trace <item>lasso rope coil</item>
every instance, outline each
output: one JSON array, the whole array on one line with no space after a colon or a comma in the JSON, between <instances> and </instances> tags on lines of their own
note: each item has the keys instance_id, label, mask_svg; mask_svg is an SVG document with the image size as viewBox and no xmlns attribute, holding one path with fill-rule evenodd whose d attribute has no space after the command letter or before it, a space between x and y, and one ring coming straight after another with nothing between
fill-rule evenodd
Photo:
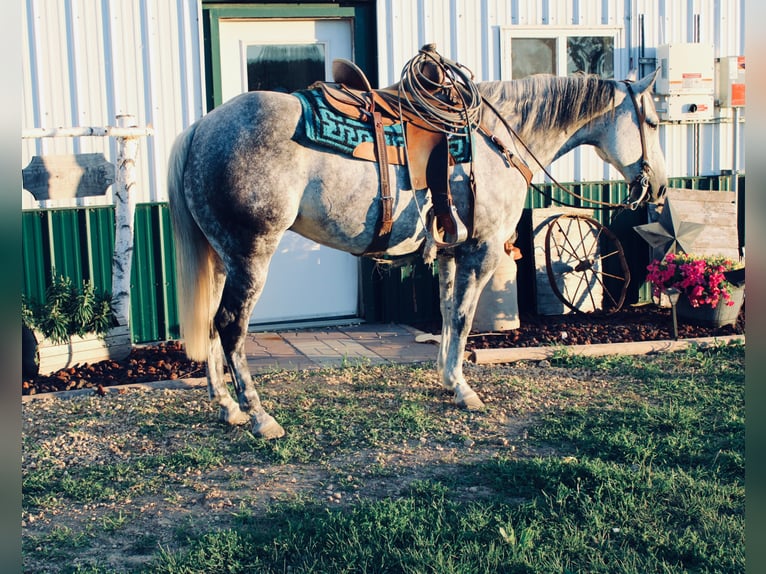
<instances>
[{"instance_id":1,"label":"lasso rope coil","mask_svg":"<svg viewBox=\"0 0 766 574\"><path fill-rule=\"evenodd\" d=\"M473 74L465 67L440 55L436 52L434 44L427 44L420 49L418 54L404 65L398 90L399 107L417 115L430 129L451 135L467 135L466 128L470 130L476 129L481 121L482 99L477 87L473 81Z\"/></svg>"}]
</instances>

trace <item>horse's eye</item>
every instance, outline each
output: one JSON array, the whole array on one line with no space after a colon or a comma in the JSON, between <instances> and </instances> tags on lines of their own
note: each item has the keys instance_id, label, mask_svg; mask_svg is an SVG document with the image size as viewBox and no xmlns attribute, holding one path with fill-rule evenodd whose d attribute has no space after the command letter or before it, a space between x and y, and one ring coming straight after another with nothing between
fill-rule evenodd
<instances>
[{"instance_id":1,"label":"horse's eye","mask_svg":"<svg viewBox=\"0 0 766 574\"><path fill-rule=\"evenodd\" d=\"M647 117L645 121L646 121L647 126L648 125L652 128L657 128L658 126L658 121L654 118Z\"/></svg>"}]
</instances>

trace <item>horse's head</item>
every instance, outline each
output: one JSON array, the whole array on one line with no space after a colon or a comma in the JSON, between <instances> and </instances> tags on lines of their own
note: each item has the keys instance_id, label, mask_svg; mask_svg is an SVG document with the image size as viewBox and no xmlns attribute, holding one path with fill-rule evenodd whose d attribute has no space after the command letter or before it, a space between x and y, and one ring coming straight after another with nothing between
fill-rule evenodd
<instances>
[{"instance_id":1,"label":"horse's head","mask_svg":"<svg viewBox=\"0 0 766 574\"><path fill-rule=\"evenodd\" d=\"M636 82L626 80L618 84L618 90L625 95L615 110L615 129L607 139L595 150L603 159L616 167L629 183L629 196L625 202L632 210L645 202L656 202L661 199L667 188L666 165L659 138L659 120L651 93L657 72L651 74Z\"/></svg>"}]
</instances>

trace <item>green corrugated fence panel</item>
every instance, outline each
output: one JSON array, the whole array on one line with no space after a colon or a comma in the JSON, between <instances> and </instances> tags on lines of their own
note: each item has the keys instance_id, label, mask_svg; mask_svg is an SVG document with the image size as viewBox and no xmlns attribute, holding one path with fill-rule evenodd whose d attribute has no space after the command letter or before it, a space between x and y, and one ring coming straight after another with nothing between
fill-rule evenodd
<instances>
[{"instance_id":1,"label":"green corrugated fence panel","mask_svg":"<svg viewBox=\"0 0 766 574\"><path fill-rule=\"evenodd\" d=\"M41 298L49 278L55 269L56 274L66 276L77 282L90 279L98 290L111 291L111 264L114 236L114 219L113 210L109 208L85 208L76 210L44 210L23 212L24 240L37 245L37 254L35 259L24 256L26 273L31 273L34 268L35 281L42 286L42 290L35 290L28 282L25 289Z\"/></svg>"},{"instance_id":2,"label":"green corrugated fence panel","mask_svg":"<svg viewBox=\"0 0 766 574\"><path fill-rule=\"evenodd\" d=\"M134 249L131 284L131 306L133 325L133 334L135 342L148 342L179 337L175 277L174 250L169 212L166 204L145 204L137 207Z\"/></svg>"},{"instance_id":3,"label":"green corrugated fence panel","mask_svg":"<svg viewBox=\"0 0 766 574\"><path fill-rule=\"evenodd\" d=\"M48 227L44 224L44 213L36 211L23 211L22 216L22 234L23 292L25 296L34 301L41 301L44 296L46 285L46 269L49 265L49 255L47 251L43 233L43 229Z\"/></svg>"},{"instance_id":4,"label":"green corrugated fence panel","mask_svg":"<svg viewBox=\"0 0 766 574\"><path fill-rule=\"evenodd\" d=\"M90 208L85 210L87 227L88 247L87 253L88 257L87 266L90 271L90 277L97 289L111 292L112 286L111 268L114 248L114 209Z\"/></svg>"},{"instance_id":5,"label":"green corrugated fence panel","mask_svg":"<svg viewBox=\"0 0 766 574\"><path fill-rule=\"evenodd\" d=\"M537 208L547 207L548 202L547 198L534 187L529 186L525 203L525 207L530 209ZM547 195L548 191L546 184L536 184L536 187L543 190Z\"/></svg>"},{"instance_id":6,"label":"green corrugated fence panel","mask_svg":"<svg viewBox=\"0 0 766 574\"><path fill-rule=\"evenodd\" d=\"M135 340L139 342L162 339L159 335L159 323L157 317L157 287L156 270L154 258L154 249L157 242L157 230L152 217L152 210L142 206L137 206L135 217L135 238L133 254L131 281L131 317L133 321L133 335Z\"/></svg>"},{"instance_id":7,"label":"green corrugated fence panel","mask_svg":"<svg viewBox=\"0 0 766 574\"><path fill-rule=\"evenodd\" d=\"M420 257L416 257L406 264L399 266L380 264L364 257L361 263L362 283L364 292L363 303L365 318L369 321L383 322L426 323L440 320L440 308L437 263L426 265Z\"/></svg>"},{"instance_id":8,"label":"green corrugated fence panel","mask_svg":"<svg viewBox=\"0 0 766 574\"><path fill-rule=\"evenodd\" d=\"M704 176L682 177L669 178L669 187L674 188L717 191L733 191L731 176L727 175L719 175L717 176Z\"/></svg>"},{"instance_id":9,"label":"green corrugated fence panel","mask_svg":"<svg viewBox=\"0 0 766 574\"><path fill-rule=\"evenodd\" d=\"M97 289L111 290L111 268L114 243L114 208L108 207L23 211L22 216L23 293L31 299L42 302L53 268L60 274L70 277L73 281L92 280ZM179 333L175 293L175 274L172 237L167 204L141 204L136 207L134 249L131 279L131 326L133 341L138 343L177 338Z\"/></svg>"},{"instance_id":10,"label":"green corrugated fence panel","mask_svg":"<svg viewBox=\"0 0 766 574\"><path fill-rule=\"evenodd\" d=\"M75 282L79 282L83 280L82 257L80 235L80 210L51 210L46 213L49 219L50 243L52 254L52 267L55 273L69 277Z\"/></svg>"},{"instance_id":11,"label":"green corrugated fence panel","mask_svg":"<svg viewBox=\"0 0 766 574\"><path fill-rule=\"evenodd\" d=\"M169 210L166 204L159 207L159 224L161 228L162 250L160 254L162 258L162 281L161 286L165 304L161 307L164 311L163 317L167 339L175 339L180 337L180 330L178 321L177 304L175 254Z\"/></svg>"}]
</instances>

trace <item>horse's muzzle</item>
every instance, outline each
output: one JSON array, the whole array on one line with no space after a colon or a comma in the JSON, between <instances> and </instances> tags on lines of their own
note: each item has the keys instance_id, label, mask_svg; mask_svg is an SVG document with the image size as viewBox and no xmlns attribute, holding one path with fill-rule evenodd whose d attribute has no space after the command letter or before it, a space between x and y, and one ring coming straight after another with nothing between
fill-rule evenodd
<instances>
[{"instance_id":1,"label":"horse's muzzle","mask_svg":"<svg viewBox=\"0 0 766 574\"><path fill-rule=\"evenodd\" d=\"M651 184L649 175L644 170L635 177L629 184L629 194L626 203L630 210L635 210L640 206L646 203L654 203L659 201L665 194L667 190L666 185L662 184L656 187Z\"/></svg>"}]
</instances>

